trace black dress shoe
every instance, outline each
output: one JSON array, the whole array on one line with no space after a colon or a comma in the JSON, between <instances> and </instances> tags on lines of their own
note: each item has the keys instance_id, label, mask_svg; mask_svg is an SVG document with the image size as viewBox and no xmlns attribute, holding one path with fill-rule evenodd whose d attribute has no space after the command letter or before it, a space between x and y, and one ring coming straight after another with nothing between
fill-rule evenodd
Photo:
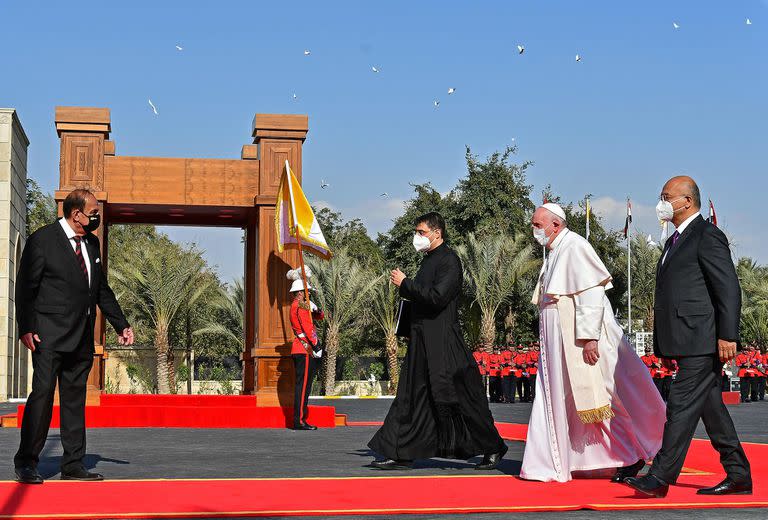
<instances>
[{"instance_id":1,"label":"black dress shoe","mask_svg":"<svg viewBox=\"0 0 768 520\"><path fill-rule=\"evenodd\" d=\"M508 450L508 448L505 444L502 450L499 452L492 454L485 455L480 463L475 466L474 470L491 470L495 469L499 464Z\"/></svg>"},{"instance_id":2,"label":"black dress shoe","mask_svg":"<svg viewBox=\"0 0 768 520\"><path fill-rule=\"evenodd\" d=\"M636 477L639 472L645 467L645 461L641 459L636 463L626 467L618 468L611 480L611 482L616 483L623 483L626 478L631 477Z\"/></svg>"},{"instance_id":3,"label":"black dress shoe","mask_svg":"<svg viewBox=\"0 0 768 520\"><path fill-rule=\"evenodd\" d=\"M305 429L312 430L317 430L317 427L313 425L311 425L307 423L303 423L303 427L304 425Z\"/></svg>"},{"instance_id":4,"label":"black dress shoe","mask_svg":"<svg viewBox=\"0 0 768 520\"><path fill-rule=\"evenodd\" d=\"M61 480L93 481L100 481L104 480L104 476L98 473L94 473L90 472L83 468L79 468L79 469L67 471L62 471L61 476Z\"/></svg>"},{"instance_id":5,"label":"black dress shoe","mask_svg":"<svg viewBox=\"0 0 768 520\"><path fill-rule=\"evenodd\" d=\"M642 477L628 477L623 481L638 492L647 496L659 498L665 498L668 492L669 485L665 482L651 474L649 474Z\"/></svg>"},{"instance_id":6,"label":"black dress shoe","mask_svg":"<svg viewBox=\"0 0 768 520\"><path fill-rule=\"evenodd\" d=\"M699 489L697 492L698 495L751 495L753 488L751 480L737 483L729 478L727 478L714 487Z\"/></svg>"},{"instance_id":7,"label":"black dress shoe","mask_svg":"<svg viewBox=\"0 0 768 520\"><path fill-rule=\"evenodd\" d=\"M312 427L308 425L304 424L299 424L301 425L295 425L292 430L303 431L307 431L311 430L316 429L316 427Z\"/></svg>"},{"instance_id":8,"label":"black dress shoe","mask_svg":"<svg viewBox=\"0 0 768 520\"><path fill-rule=\"evenodd\" d=\"M401 460L397 460L387 459L379 461L374 461L369 465L372 467L383 470L411 470L413 465L413 461Z\"/></svg>"},{"instance_id":9,"label":"black dress shoe","mask_svg":"<svg viewBox=\"0 0 768 520\"><path fill-rule=\"evenodd\" d=\"M23 466L15 469L16 478L17 482L28 484L41 484L45 481L38 472L36 468L29 466Z\"/></svg>"}]
</instances>

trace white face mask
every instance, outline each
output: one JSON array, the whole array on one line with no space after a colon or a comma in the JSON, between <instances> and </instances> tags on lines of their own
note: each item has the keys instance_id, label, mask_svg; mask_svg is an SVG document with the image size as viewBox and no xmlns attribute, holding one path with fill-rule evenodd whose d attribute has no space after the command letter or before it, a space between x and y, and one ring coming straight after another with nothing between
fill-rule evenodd
<instances>
[{"instance_id":1,"label":"white face mask","mask_svg":"<svg viewBox=\"0 0 768 520\"><path fill-rule=\"evenodd\" d=\"M427 252L430 248L433 241L428 238L428 236L423 236L415 232L413 239L413 246L417 252L421 252L422 253Z\"/></svg>"},{"instance_id":2,"label":"white face mask","mask_svg":"<svg viewBox=\"0 0 768 520\"><path fill-rule=\"evenodd\" d=\"M685 209L681 208L675 210L672 204L673 203L685 197L680 197L672 201L660 200L656 207L656 211L657 217L660 221L664 221L668 222L672 220L676 212Z\"/></svg>"},{"instance_id":3,"label":"white face mask","mask_svg":"<svg viewBox=\"0 0 768 520\"><path fill-rule=\"evenodd\" d=\"M543 229L539 228L533 228L533 236L536 241L542 246L546 246L549 240L549 236L545 232L551 227L551 223L550 225Z\"/></svg>"}]
</instances>

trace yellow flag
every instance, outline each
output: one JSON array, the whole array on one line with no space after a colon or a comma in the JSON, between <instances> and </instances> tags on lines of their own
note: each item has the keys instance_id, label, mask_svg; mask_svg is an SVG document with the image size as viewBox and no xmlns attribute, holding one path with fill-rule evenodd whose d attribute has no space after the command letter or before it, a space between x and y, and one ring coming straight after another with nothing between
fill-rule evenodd
<instances>
[{"instance_id":1,"label":"yellow flag","mask_svg":"<svg viewBox=\"0 0 768 520\"><path fill-rule=\"evenodd\" d=\"M278 251L282 252L286 249L298 248L297 234L301 239L302 247L325 259L329 259L331 255L330 249L309 203L305 196L299 183L286 160L285 165L285 170L281 178L277 197L275 217Z\"/></svg>"}]
</instances>

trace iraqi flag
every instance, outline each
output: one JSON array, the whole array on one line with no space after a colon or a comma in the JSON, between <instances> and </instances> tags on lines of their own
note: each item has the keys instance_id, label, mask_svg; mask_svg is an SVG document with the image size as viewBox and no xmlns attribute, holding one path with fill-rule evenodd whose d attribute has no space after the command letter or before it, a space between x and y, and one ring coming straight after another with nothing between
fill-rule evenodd
<instances>
[{"instance_id":1,"label":"iraqi flag","mask_svg":"<svg viewBox=\"0 0 768 520\"><path fill-rule=\"evenodd\" d=\"M717 222L717 218L715 210L713 203L710 198L709 203L709 214L708 221L717 227L718 226Z\"/></svg>"},{"instance_id":2,"label":"iraqi flag","mask_svg":"<svg viewBox=\"0 0 768 520\"><path fill-rule=\"evenodd\" d=\"M630 200L628 198L627 203L627 211L623 233L626 240L629 236L630 228L632 221L632 209Z\"/></svg>"}]
</instances>

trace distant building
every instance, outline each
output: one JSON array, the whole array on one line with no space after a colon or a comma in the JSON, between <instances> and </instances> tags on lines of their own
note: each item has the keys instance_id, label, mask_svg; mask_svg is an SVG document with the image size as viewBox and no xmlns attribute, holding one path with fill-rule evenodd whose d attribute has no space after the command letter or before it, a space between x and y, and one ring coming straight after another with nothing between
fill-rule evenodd
<instances>
[{"instance_id":1,"label":"distant building","mask_svg":"<svg viewBox=\"0 0 768 520\"><path fill-rule=\"evenodd\" d=\"M31 385L31 361L29 352L19 343L19 333L15 318L14 291L17 270L26 238L26 199L27 153L29 142L21 124L15 109L0 108L0 402L16 397L26 397Z\"/></svg>"}]
</instances>

